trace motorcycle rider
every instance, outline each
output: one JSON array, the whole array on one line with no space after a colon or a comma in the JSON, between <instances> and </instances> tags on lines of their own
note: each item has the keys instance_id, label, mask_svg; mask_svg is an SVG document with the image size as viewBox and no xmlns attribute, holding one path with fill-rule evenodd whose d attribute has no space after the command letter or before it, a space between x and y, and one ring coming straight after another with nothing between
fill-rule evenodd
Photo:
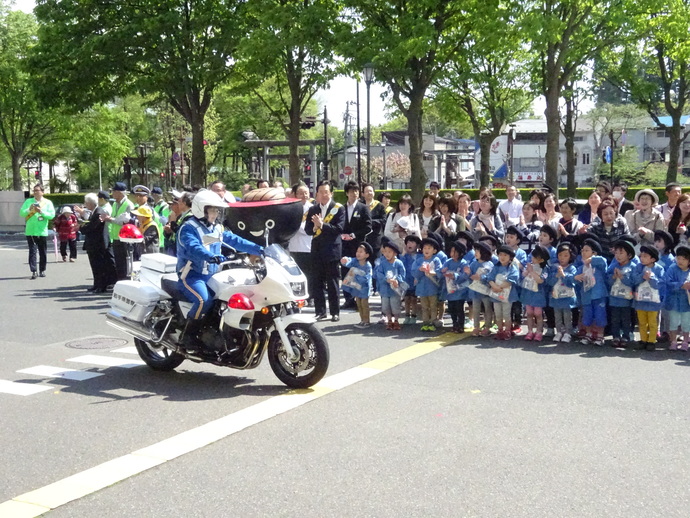
<instances>
[{"instance_id":1,"label":"motorcycle rider","mask_svg":"<svg viewBox=\"0 0 690 518\"><path fill-rule=\"evenodd\" d=\"M197 350L202 348L203 344L197 335L201 327L203 317L213 304L213 296L206 283L218 270L218 264L224 260L220 242L215 242L209 245L203 245L203 235L222 237L223 242L242 252L258 256L263 254L264 248L223 229L223 209L228 206L214 191L202 190L195 195L192 204L192 217L186 220L179 230L177 248L177 270L180 277L178 284L180 290L193 305L187 316L187 322L182 338L182 344L189 350Z\"/></svg>"}]
</instances>

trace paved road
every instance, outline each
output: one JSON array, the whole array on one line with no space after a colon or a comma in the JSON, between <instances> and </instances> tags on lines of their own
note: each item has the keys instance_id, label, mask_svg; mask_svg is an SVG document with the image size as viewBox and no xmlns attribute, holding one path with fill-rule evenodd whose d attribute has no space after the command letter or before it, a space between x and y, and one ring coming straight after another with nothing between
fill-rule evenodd
<instances>
[{"instance_id":1,"label":"paved road","mask_svg":"<svg viewBox=\"0 0 690 518\"><path fill-rule=\"evenodd\" d=\"M577 344L545 345L470 339L458 341L453 334L422 335L413 328L391 335L380 329L354 331L355 313L346 313L339 324L323 323L332 351L332 364L325 385L307 394L289 395L265 364L253 371L242 372L185 362L174 374L155 373L139 365L125 336L103 324L108 297L84 294L90 282L85 256L76 263L50 263L46 279L29 280L24 241L0 239L0 312L3 332L0 341L0 437L3 441L0 516L18 516L31 505L1 502L58 500L79 485L73 481L23 498L19 496L87 471L80 481L116 480L120 482L57 507L49 516L149 517L154 516L526 516L689 516L690 504L684 485L690 468L686 451L690 421L686 395L690 362L685 353L637 353L587 347ZM75 377L99 375L82 381L43 376L47 367L76 370ZM4 392L12 381L39 392L19 396ZM125 366L102 367L103 358L120 359ZM128 477L135 464L141 472ZM177 441L166 440L187 432Z\"/></svg>"}]
</instances>

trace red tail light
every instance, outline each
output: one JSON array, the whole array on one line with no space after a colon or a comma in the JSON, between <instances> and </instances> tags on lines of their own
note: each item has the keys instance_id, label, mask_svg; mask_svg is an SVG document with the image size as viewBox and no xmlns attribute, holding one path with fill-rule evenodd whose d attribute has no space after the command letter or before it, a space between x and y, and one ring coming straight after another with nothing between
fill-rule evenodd
<instances>
[{"instance_id":1,"label":"red tail light","mask_svg":"<svg viewBox=\"0 0 690 518\"><path fill-rule=\"evenodd\" d=\"M254 310L255 307L251 300L244 294L236 293L231 296L228 302L228 306L233 309L250 310Z\"/></svg>"}]
</instances>

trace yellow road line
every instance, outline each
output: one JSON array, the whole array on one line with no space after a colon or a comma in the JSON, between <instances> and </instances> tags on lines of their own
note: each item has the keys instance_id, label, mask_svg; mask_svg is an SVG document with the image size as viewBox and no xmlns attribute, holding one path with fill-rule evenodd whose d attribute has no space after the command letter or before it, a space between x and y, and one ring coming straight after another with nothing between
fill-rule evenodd
<instances>
[{"instance_id":1,"label":"yellow road line","mask_svg":"<svg viewBox=\"0 0 690 518\"><path fill-rule=\"evenodd\" d=\"M446 333L441 335L323 379L311 389L290 391L233 413L131 453L114 459L45 486L18 496L0 504L0 515L4 518L34 518L65 504L88 495L185 454L227 437L244 429L303 405L328 394L369 378L401 364L430 353L464 338L467 334Z\"/></svg>"}]
</instances>

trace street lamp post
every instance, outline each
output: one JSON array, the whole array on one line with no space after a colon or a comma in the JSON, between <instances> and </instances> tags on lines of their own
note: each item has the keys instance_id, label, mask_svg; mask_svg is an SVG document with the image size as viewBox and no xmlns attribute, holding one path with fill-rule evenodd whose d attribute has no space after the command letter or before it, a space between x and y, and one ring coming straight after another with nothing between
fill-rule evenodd
<instances>
[{"instance_id":1,"label":"street lamp post","mask_svg":"<svg viewBox=\"0 0 690 518\"><path fill-rule=\"evenodd\" d=\"M382 144L383 166L383 190L385 191L388 189L387 184L387 172L386 155L386 151L387 139L385 135L386 134L382 134Z\"/></svg>"},{"instance_id":2,"label":"street lamp post","mask_svg":"<svg viewBox=\"0 0 690 518\"><path fill-rule=\"evenodd\" d=\"M367 182L370 183L371 165L371 153L370 144L371 140L370 107L370 87L374 77L374 65L371 63L367 63L364 67L363 71L367 90Z\"/></svg>"},{"instance_id":3,"label":"street lamp post","mask_svg":"<svg viewBox=\"0 0 690 518\"><path fill-rule=\"evenodd\" d=\"M324 107L323 117L324 135L324 162L323 160L324 167L324 179L329 179L329 160L328 125L330 122L327 116L327 109L328 108Z\"/></svg>"},{"instance_id":4,"label":"street lamp post","mask_svg":"<svg viewBox=\"0 0 690 518\"><path fill-rule=\"evenodd\" d=\"M359 80L357 80L356 102L357 108L357 136L356 140L357 150L357 170L358 184L361 185L362 184L361 169L361 157L360 128L360 110L359 87Z\"/></svg>"},{"instance_id":5,"label":"street lamp post","mask_svg":"<svg viewBox=\"0 0 690 518\"><path fill-rule=\"evenodd\" d=\"M509 177L510 185L514 185L514 146L516 134L515 123L509 125L510 130L508 135L509 145Z\"/></svg>"}]
</instances>

